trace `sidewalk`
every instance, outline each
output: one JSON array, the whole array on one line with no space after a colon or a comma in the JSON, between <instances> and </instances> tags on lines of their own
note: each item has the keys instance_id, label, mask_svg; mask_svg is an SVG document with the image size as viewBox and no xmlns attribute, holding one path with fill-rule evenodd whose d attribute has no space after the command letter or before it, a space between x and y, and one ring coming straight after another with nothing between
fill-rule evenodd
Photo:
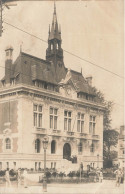
<instances>
[{"instance_id":1,"label":"sidewalk","mask_svg":"<svg viewBox=\"0 0 125 194\"><path fill-rule=\"evenodd\" d=\"M78 184L48 184L47 187L47 192L44 193L51 194L124 194L124 190L123 190L124 185L122 184L121 183L120 187L115 187L115 181L110 181L104 180L103 183L96 183ZM0 187L0 194L16 194L14 193L21 194L43 194L43 192L42 185L40 186L28 186L28 188L22 188L24 187L19 188L15 187L9 188Z\"/></svg>"}]
</instances>

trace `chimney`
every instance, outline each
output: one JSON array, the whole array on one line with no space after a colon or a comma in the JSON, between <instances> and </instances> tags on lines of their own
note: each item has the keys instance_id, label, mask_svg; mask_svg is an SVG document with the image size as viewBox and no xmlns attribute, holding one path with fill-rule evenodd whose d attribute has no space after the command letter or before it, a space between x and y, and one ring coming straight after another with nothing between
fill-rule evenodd
<instances>
[{"instance_id":1,"label":"chimney","mask_svg":"<svg viewBox=\"0 0 125 194\"><path fill-rule=\"evenodd\" d=\"M8 46L5 50L5 55L6 53L5 60L5 81L7 85L8 83L9 85L11 76L12 72L12 66L13 54L13 50L12 46Z\"/></svg>"},{"instance_id":2,"label":"chimney","mask_svg":"<svg viewBox=\"0 0 125 194\"><path fill-rule=\"evenodd\" d=\"M92 76L90 75L91 76L87 76L86 79L87 83L91 86L92 86Z\"/></svg>"},{"instance_id":3,"label":"chimney","mask_svg":"<svg viewBox=\"0 0 125 194\"><path fill-rule=\"evenodd\" d=\"M13 58L13 47L12 46L8 46L5 50L6 54L6 60L11 60L12 62Z\"/></svg>"}]
</instances>

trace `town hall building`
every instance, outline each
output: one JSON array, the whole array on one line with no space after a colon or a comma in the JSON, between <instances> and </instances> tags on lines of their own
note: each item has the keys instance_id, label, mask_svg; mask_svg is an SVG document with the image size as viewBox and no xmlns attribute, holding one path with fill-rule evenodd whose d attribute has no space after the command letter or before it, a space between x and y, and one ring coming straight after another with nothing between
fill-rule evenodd
<instances>
[{"instance_id":1,"label":"town hall building","mask_svg":"<svg viewBox=\"0 0 125 194\"><path fill-rule=\"evenodd\" d=\"M6 56L5 65L5 75L1 81L0 86L0 169L12 168L14 169L21 168L25 168L37 170L43 168L44 162L43 138L47 135L49 139L47 151L47 168L54 168L59 169L62 171L69 168L78 170L81 162L85 170L86 168L95 167L103 168L103 116L105 109L92 85L92 76L85 78L81 73L65 67L61 36L61 31L58 25L55 6L54 9L53 18L51 28L49 28L48 45L46 52L46 60L30 55L21 51L14 63L13 60L13 47L7 47L5 51Z\"/></svg>"}]
</instances>

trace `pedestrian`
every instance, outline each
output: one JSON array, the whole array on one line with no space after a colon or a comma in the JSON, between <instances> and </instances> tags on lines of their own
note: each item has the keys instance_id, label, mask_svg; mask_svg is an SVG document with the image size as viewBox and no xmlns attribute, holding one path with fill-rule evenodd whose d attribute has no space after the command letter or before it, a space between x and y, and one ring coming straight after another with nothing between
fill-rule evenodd
<instances>
[{"instance_id":1,"label":"pedestrian","mask_svg":"<svg viewBox=\"0 0 125 194\"><path fill-rule=\"evenodd\" d=\"M24 169L23 173L24 183L24 188L27 188L27 169Z\"/></svg>"},{"instance_id":2,"label":"pedestrian","mask_svg":"<svg viewBox=\"0 0 125 194\"><path fill-rule=\"evenodd\" d=\"M116 186L118 186L119 188L121 181L122 173L120 168L118 169L114 172L116 175Z\"/></svg>"},{"instance_id":3,"label":"pedestrian","mask_svg":"<svg viewBox=\"0 0 125 194\"><path fill-rule=\"evenodd\" d=\"M11 185L9 173L9 169L7 169L5 173L5 175L6 187L12 186Z\"/></svg>"},{"instance_id":4,"label":"pedestrian","mask_svg":"<svg viewBox=\"0 0 125 194\"><path fill-rule=\"evenodd\" d=\"M18 187L20 187L21 183L21 169L18 169L17 175Z\"/></svg>"},{"instance_id":5,"label":"pedestrian","mask_svg":"<svg viewBox=\"0 0 125 194\"><path fill-rule=\"evenodd\" d=\"M99 177L99 182L102 182L103 178L103 174L102 170L100 170Z\"/></svg>"}]
</instances>

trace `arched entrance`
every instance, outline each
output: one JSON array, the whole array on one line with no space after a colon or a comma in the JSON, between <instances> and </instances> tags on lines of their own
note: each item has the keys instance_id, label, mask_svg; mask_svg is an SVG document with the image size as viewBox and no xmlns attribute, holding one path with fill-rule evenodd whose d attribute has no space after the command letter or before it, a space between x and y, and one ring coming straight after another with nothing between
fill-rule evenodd
<instances>
[{"instance_id":1,"label":"arched entrance","mask_svg":"<svg viewBox=\"0 0 125 194\"><path fill-rule=\"evenodd\" d=\"M70 159L71 155L71 147L69 143L65 143L63 147L63 158L66 159Z\"/></svg>"}]
</instances>

